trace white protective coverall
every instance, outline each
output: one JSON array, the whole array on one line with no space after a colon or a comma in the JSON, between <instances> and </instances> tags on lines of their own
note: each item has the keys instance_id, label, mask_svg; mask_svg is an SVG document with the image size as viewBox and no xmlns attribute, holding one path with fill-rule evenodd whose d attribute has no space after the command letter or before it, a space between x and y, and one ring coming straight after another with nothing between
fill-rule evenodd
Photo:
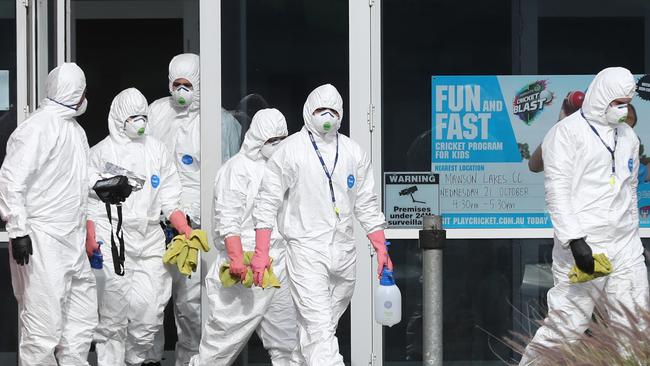
<instances>
[{"instance_id":1,"label":"white protective coverall","mask_svg":"<svg viewBox=\"0 0 650 366\"><path fill-rule=\"evenodd\" d=\"M190 364L194 366L229 365L234 361L254 331L258 333L275 366L288 365L291 354L297 344L296 316L287 281L284 258L286 244L278 232L274 233L270 253L273 260L273 270L282 284L280 289L245 288L239 284L229 288L222 287L218 272L222 264L230 260L223 242L225 237L241 236L243 251L253 251L255 247L255 233L251 215L253 204L263 176L266 159L260 151L267 139L288 135L285 117L277 109L265 109L257 112L247 133L240 152L222 166L216 176L214 191L214 228L218 251L217 257L206 277L210 313L202 335L199 355L195 356Z\"/></svg>"},{"instance_id":2,"label":"white protective coverall","mask_svg":"<svg viewBox=\"0 0 650 366\"><path fill-rule=\"evenodd\" d=\"M89 180L91 185L99 179L120 174L141 182L142 188L133 192L122 205L125 252L124 276L118 276L114 271L111 249L111 228L107 215L105 204L91 194L89 206L89 219L95 222L96 240L105 243L101 248L104 260L103 271L107 280L99 309L100 318L96 336L96 347L99 366L139 365L146 359L145 355L153 345L156 332L162 329L164 309L171 296L171 277L162 260L165 249L165 237L159 223L161 210L167 218L180 207L181 184L175 166L167 149L158 139L145 135L133 140L125 133L125 122L130 116L146 115L148 107L146 99L137 89L131 88L123 91L114 98L109 114L108 123L110 134L91 149L90 158ZM113 204L112 209L113 230L117 229L117 210Z\"/></svg>"},{"instance_id":3,"label":"white protective coverall","mask_svg":"<svg viewBox=\"0 0 650 366\"><path fill-rule=\"evenodd\" d=\"M87 358L94 330L97 324L97 302L95 280L85 250L86 209L88 200L88 144L85 132L75 120L76 108L86 88L85 74L76 64L66 63L51 71L47 80L47 99L43 100L39 109L29 118L18 126L7 143L7 153L0 172L0 208L10 239L28 235L32 240L33 253L27 266L18 266L12 258L10 264L13 288L19 307L20 331L20 365L25 366L88 365Z\"/></svg>"},{"instance_id":4,"label":"white protective coverall","mask_svg":"<svg viewBox=\"0 0 650 366\"><path fill-rule=\"evenodd\" d=\"M194 54L181 54L173 58L169 65L169 88L171 93L173 83L176 79L183 78L191 82L194 90L194 98L189 106L179 106L171 96L154 101L149 108L149 133L163 142L171 153L179 174L183 189L181 193L181 208L190 218L194 227L198 227L200 223L200 73L199 56ZM169 266L173 282L174 312L178 336L176 348L176 366L187 365L191 357L198 352L201 335L200 308L200 275L193 275L190 279L180 273L173 266ZM222 156L223 162L239 150L241 127L231 114L222 109ZM162 330L156 337L156 344L148 360L156 363L161 360L164 348L164 334ZM200 266L197 266L197 274L200 273Z\"/></svg>"},{"instance_id":5,"label":"white protective coverall","mask_svg":"<svg viewBox=\"0 0 650 366\"><path fill-rule=\"evenodd\" d=\"M536 345L550 347L556 341L572 342L587 329L595 303L605 304L604 293L608 298L607 305L617 308L624 306L631 310L638 306L648 308L648 282L642 244L639 235L639 221L637 205L637 172L639 168L639 141L633 130L625 123L609 124L604 116L612 100L634 96L635 81L631 73L623 68L608 68L598 74L589 87L581 110L567 117L555 125L546 136L542 146L545 175L546 202L554 227L553 269L554 287L547 293L548 313L543 326L538 330L523 356L520 365L535 364ZM580 284L570 284L568 274L575 262L569 246L571 240L584 238L594 254L603 253L612 261L613 271L610 275ZM611 185L612 157L603 142L611 148L615 146L615 181ZM628 325L625 315L609 311L613 321ZM592 129L590 123L602 138L603 143Z\"/></svg>"},{"instance_id":6,"label":"white protective coverall","mask_svg":"<svg viewBox=\"0 0 650 366\"><path fill-rule=\"evenodd\" d=\"M277 216L279 231L287 241L287 268L292 296L298 315L299 350L307 364L316 366L343 365L335 332L340 318L348 306L354 291L355 278L356 249L353 233L353 217L357 218L366 232L371 233L385 228L385 218L380 210L378 198L374 191L374 182L370 160L358 145L346 136L336 133L321 135L312 123L312 113L319 108L330 108L337 112L340 120L343 115L343 103L340 95L334 86L327 84L317 88L308 97L303 109L304 126L302 130L286 138L267 163L262 183L254 205L253 218L257 229L274 228ZM334 210L328 180L307 132L311 131L332 177L336 203L340 213L339 220ZM332 170L337 152L337 134L338 138L338 159L336 167Z\"/></svg>"}]
</instances>

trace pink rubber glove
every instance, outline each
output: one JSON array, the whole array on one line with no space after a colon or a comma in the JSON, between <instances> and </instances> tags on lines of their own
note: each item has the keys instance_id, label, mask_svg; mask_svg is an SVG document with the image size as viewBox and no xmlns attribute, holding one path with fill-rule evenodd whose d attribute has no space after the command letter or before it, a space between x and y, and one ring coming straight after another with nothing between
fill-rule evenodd
<instances>
[{"instance_id":1,"label":"pink rubber glove","mask_svg":"<svg viewBox=\"0 0 650 366\"><path fill-rule=\"evenodd\" d=\"M231 237L226 237L224 241L227 253L230 260L230 266L229 270L232 275L239 278L243 281L245 280L247 272L247 268L244 264L243 257L243 252L241 240L240 236L229 236Z\"/></svg>"},{"instance_id":2,"label":"pink rubber glove","mask_svg":"<svg viewBox=\"0 0 650 366\"><path fill-rule=\"evenodd\" d=\"M378 275L380 278L384 267L385 267L392 271L393 269L393 265L391 260L387 252L385 241L385 237L384 230L378 230L367 235L377 255L377 259L378 267L377 266Z\"/></svg>"},{"instance_id":3,"label":"pink rubber glove","mask_svg":"<svg viewBox=\"0 0 650 366\"><path fill-rule=\"evenodd\" d=\"M93 252L99 250L99 245L96 240L96 236L95 225L92 220L87 220L86 225L86 229L87 229L85 246L88 257L91 257L93 254Z\"/></svg>"},{"instance_id":4,"label":"pink rubber glove","mask_svg":"<svg viewBox=\"0 0 650 366\"><path fill-rule=\"evenodd\" d=\"M257 229L255 232L255 241L256 243L255 252L251 261L251 265L254 277L254 284L261 287L263 283L264 270L270 267L269 251L270 247L271 229Z\"/></svg>"},{"instance_id":5,"label":"pink rubber glove","mask_svg":"<svg viewBox=\"0 0 650 366\"><path fill-rule=\"evenodd\" d=\"M180 233L185 235L188 240L191 236L192 230L188 224L186 216L182 211L176 210L170 215L169 220L174 228Z\"/></svg>"}]
</instances>

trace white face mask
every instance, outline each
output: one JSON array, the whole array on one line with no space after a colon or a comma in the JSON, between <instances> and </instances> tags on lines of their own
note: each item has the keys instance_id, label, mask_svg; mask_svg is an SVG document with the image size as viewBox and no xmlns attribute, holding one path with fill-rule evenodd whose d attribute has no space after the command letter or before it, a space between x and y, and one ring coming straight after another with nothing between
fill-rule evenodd
<instances>
[{"instance_id":1,"label":"white face mask","mask_svg":"<svg viewBox=\"0 0 650 366\"><path fill-rule=\"evenodd\" d=\"M124 129L125 133L129 138L133 140L141 138L144 136L146 128L147 120L145 116L137 116L129 119L124 124Z\"/></svg>"},{"instance_id":2,"label":"white face mask","mask_svg":"<svg viewBox=\"0 0 650 366\"><path fill-rule=\"evenodd\" d=\"M175 103L179 106L184 107L188 107L192 102L194 98L194 90L187 87L183 85L181 85L175 89L170 92L173 98Z\"/></svg>"},{"instance_id":3,"label":"white face mask","mask_svg":"<svg viewBox=\"0 0 650 366\"><path fill-rule=\"evenodd\" d=\"M261 148L260 152L263 157L268 160L273 154L277 149L278 145L279 144L271 143L265 143Z\"/></svg>"},{"instance_id":4,"label":"white face mask","mask_svg":"<svg viewBox=\"0 0 650 366\"><path fill-rule=\"evenodd\" d=\"M336 116L330 109L324 110L312 116L312 123L319 133L323 135L329 134L338 130L340 122Z\"/></svg>"},{"instance_id":5,"label":"white face mask","mask_svg":"<svg viewBox=\"0 0 650 366\"><path fill-rule=\"evenodd\" d=\"M606 111L605 118L608 124L615 125L619 123L623 123L626 121L628 113L628 104L621 104L614 106L609 106Z\"/></svg>"},{"instance_id":6,"label":"white face mask","mask_svg":"<svg viewBox=\"0 0 650 366\"><path fill-rule=\"evenodd\" d=\"M286 137L287 136L278 136L267 140L267 141L261 148L260 152L265 159L268 160L273 154L277 149L279 145Z\"/></svg>"},{"instance_id":7,"label":"white face mask","mask_svg":"<svg viewBox=\"0 0 650 366\"><path fill-rule=\"evenodd\" d=\"M88 105L88 101L87 98L84 98L83 102L75 112L74 116L80 116L85 113L86 110Z\"/></svg>"}]
</instances>

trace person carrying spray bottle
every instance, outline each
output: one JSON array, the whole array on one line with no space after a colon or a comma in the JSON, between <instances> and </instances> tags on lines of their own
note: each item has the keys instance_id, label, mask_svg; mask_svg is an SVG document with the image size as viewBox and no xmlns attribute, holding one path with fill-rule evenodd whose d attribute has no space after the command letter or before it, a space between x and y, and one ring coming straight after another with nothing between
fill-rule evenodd
<instances>
[{"instance_id":1,"label":"person carrying spray bottle","mask_svg":"<svg viewBox=\"0 0 650 366\"><path fill-rule=\"evenodd\" d=\"M264 272L270 265L269 252L271 233L277 222L277 228L287 241L286 260L290 289L298 314L299 346L292 356L292 362L304 361L311 366L344 365L335 333L339 319L349 305L355 286L356 247L353 232L353 217L359 220L376 252L378 276L385 266L391 270L393 266L386 249L384 230L386 222L374 190L373 171L368 157L355 142L338 132L343 115L343 100L334 86L327 84L316 88L308 97L303 109L304 128L285 139L268 161L253 210L253 219L256 229L256 248L251 264L256 285L261 286Z\"/></svg>"}]
</instances>

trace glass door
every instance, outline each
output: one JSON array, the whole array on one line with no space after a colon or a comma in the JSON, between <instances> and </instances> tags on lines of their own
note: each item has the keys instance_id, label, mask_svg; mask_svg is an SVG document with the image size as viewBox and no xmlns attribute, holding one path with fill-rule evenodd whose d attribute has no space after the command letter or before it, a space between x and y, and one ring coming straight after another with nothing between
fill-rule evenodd
<instances>
[{"instance_id":1,"label":"glass door","mask_svg":"<svg viewBox=\"0 0 650 366\"><path fill-rule=\"evenodd\" d=\"M0 69L0 159L4 160L7 140L16 127L18 122L24 120L26 104L26 78L24 78L26 62L26 32L27 8L13 0L0 0ZM10 314L17 314L17 305L13 292L9 264L8 239L4 226L4 222L0 221L1 228L0 237L0 274L4 279L0 284L0 311L8 315L5 319L3 327L5 331L0 334L0 364L12 365L17 363L18 327L18 317Z\"/></svg>"},{"instance_id":2,"label":"glass door","mask_svg":"<svg viewBox=\"0 0 650 366\"><path fill-rule=\"evenodd\" d=\"M319 0L306 2L297 0L270 1L260 0L242 0L237 1L221 1L221 82L222 107L241 124L243 137L255 113L262 108L276 108L283 113L287 121L289 135L298 131L303 127L302 107L309 93L318 86L327 83L333 84L342 96L345 110L340 133L350 136L350 81L348 57L349 48L348 31L348 0ZM247 346L234 365L270 365L270 359L258 336L254 334ZM351 345L350 310L341 319L337 332L341 353L348 364L351 358Z\"/></svg>"},{"instance_id":3,"label":"glass door","mask_svg":"<svg viewBox=\"0 0 650 366\"><path fill-rule=\"evenodd\" d=\"M204 228L199 208L202 203L199 199L200 184L196 182L209 160L201 159L200 135L187 134L187 146L180 146L176 137L182 133L175 129L165 134L155 130L156 126L173 125L176 118L200 130L201 101L197 99L186 110L174 112L169 90L177 80L169 80L169 62L177 55L185 53L199 54L199 0L172 1L162 0L116 2L112 1L66 0L66 32L68 60L75 62L84 70L87 81L87 94L89 102L87 112L77 119L85 131L91 148L109 135L108 116L113 98L125 88L135 87L146 97L149 104L158 103L157 114L150 113L147 133L163 142L175 163L183 188L180 208L190 217L192 228ZM164 323L164 340L157 334L156 345L147 356L150 362L161 361L163 365L173 365L179 352L175 352L175 348L187 350L187 355L197 350L201 332L201 309L200 305L201 287L200 269L189 279L179 273L175 266L167 266L172 278L172 297L166 307ZM198 97L198 85L191 85ZM124 271L129 271L128 259Z\"/></svg>"}]
</instances>

